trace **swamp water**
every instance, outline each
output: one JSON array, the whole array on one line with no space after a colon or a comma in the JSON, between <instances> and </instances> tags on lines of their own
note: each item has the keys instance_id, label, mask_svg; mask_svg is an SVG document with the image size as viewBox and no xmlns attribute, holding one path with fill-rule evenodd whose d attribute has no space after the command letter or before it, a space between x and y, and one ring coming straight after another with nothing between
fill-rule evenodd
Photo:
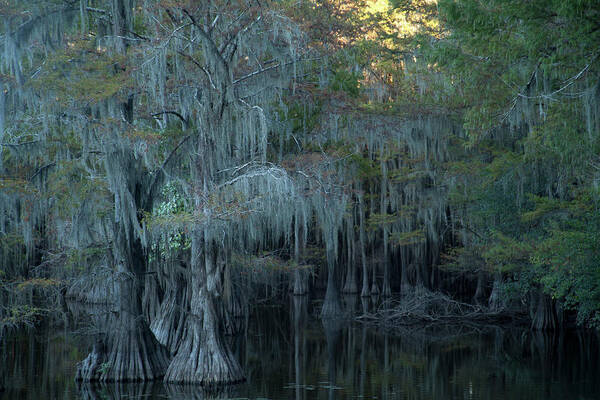
<instances>
[{"instance_id":1,"label":"swamp water","mask_svg":"<svg viewBox=\"0 0 600 400\"><path fill-rule=\"evenodd\" d=\"M81 385L73 381L77 362L85 358L94 339L85 323L70 318L69 327L5 332L0 337L0 371L5 387L0 399L202 399L206 398L293 399L529 399L600 399L600 351L598 334L588 332L569 332L553 335L501 328L449 330L438 328L426 331L414 329L387 333L358 323L342 322L323 322L317 316L321 306L304 298L293 298L285 305L258 306L245 322L246 328L243 334L229 340L248 378L246 383L232 387L221 393L206 393L198 386L167 385L162 383ZM357 311L361 309L359 298L346 298L346 306Z\"/></svg>"}]
</instances>

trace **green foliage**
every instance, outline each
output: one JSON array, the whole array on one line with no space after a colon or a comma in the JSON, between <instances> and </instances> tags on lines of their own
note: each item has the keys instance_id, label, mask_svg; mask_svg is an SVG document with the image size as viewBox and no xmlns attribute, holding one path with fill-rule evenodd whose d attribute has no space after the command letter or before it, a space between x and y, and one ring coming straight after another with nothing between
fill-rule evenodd
<instances>
[{"instance_id":1,"label":"green foliage","mask_svg":"<svg viewBox=\"0 0 600 400\"><path fill-rule=\"evenodd\" d=\"M345 93L352 98L357 98L360 93L361 85L360 81L361 77L358 73L353 72L349 72L345 70L337 70L334 74L329 84L330 88L335 91L340 91Z\"/></svg>"},{"instance_id":2,"label":"green foliage","mask_svg":"<svg viewBox=\"0 0 600 400\"><path fill-rule=\"evenodd\" d=\"M534 208L530 211L526 211L521 214L521 220L525 223L535 223L542 219L552 216L556 215L556 213L563 209L565 203L557 199L550 199L546 197L542 197L533 195L530 195L530 199L534 202Z\"/></svg>"},{"instance_id":3,"label":"green foliage","mask_svg":"<svg viewBox=\"0 0 600 400\"><path fill-rule=\"evenodd\" d=\"M285 121L291 124L292 133L313 133L316 128L317 128L322 116L322 103L318 100L313 102L299 101L291 101L283 107L277 107L278 114L280 121Z\"/></svg>"},{"instance_id":4,"label":"green foliage","mask_svg":"<svg viewBox=\"0 0 600 400\"><path fill-rule=\"evenodd\" d=\"M45 289L58 286L60 282L54 279L42 278L32 278L21 282L17 286L17 290L23 291L30 290L34 288Z\"/></svg>"},{"instance_id":5,"label":"green foliage","mask_svg":"<svg viewBox=\"0 0 600 400\"><path fill-rule=\"evenodd\" d=\"M593 21L600 10L597 2L583 2L575 4L549 0L519 1L490 1L468 0L458 1L442 0L439 4L440 16L445 23L449 33L443 41L430 48L431 60L455 75L460 83L461 94L468 105L464 125L474 138L479 138L508 118L507 113L520 113L524 111L518 108L519 95L532 96L537 88L550 92L559 89L572 78L585 81L587 77L578 73L588 66L587 72L597 61L597 44L600 39L600 33ZM553 95L559 97L566 94L563 89Z\"/></svg>"},{"instance_id":6,"label":"green foliage","mask_svg":"<svg viewBox=\"0 0 600 400\"><path fill-rule=\"evenodd\" d=\"M514 272L526 267L529 265L529 261L532 250L531 245L523 241L502 234L497 231L493 236L491 245L486 248L482 253L483 258L487 264L494 267L497 271L504 272Z\"/></svg>"},{"instance_id":7,"label":"green foliage","mask_svg":"<svg viewBox=\"0 0 600 400\"><path fill-rule=\"evenodd\" d=\"M548 0L519 1L439 0L439 15L446 33L437 41L421 40L421 49L437 70L451 79L454 84L446 90L452 104L461 105L463 124L467 137L466 146L457 146L453 154L458 158L444 165L450 180L450 202L463 216L470 241L469 248L461 252L472 256L453 255L449 264L465 262L481 256L487 270L503 274L506 284L505 296L520 297L530 291L543 289L568 308L576 311L580 323L598 326L600 306L598 295L598 211L594 193L598 182L597 161L600 152L598 136L600 111L597 106L597 84L600 74L598 44L600 40L597 18L600 12L600 3L591 1L567 2Z\"/></svg>"},{"instance_id":8,"label":"green foliage","mask_svg":"<svg viewBox=\"0 0 600 400\"><path fill-rule=\"evenodd\" d=\"M15 305L7 309L4 316L0 318L0 326L4 325L13 326L34 326L45 313L44 309L26 304L22 305Z\"/></svg>"},{"instance_id":9,"label":"green foliage","mask_svg":"<svg viewBox=\"0 0 600 400\"><path fill-rule=\"evenodd\" d=\"M402 167L402 168L394 170L389 171L388 175L391 182L397 183L401 183L418 180L425 178L428 174L426 170L421 170L410 167Z\"/></svg>"},{"instance_id":10,"label":"green foliage","mask_svg":"<svg viewBox=\"0 0 600 400\"><path fill-rule=\"evenodd\" d=\"M368 216L367 223L367 229L374 231L380 229L381 227L388 226L392 224L398 220L398 216L394 214L382 214L374 213Z\"/></svg>"},{"instance_id":11,"label":"green foliage","mask_svg":"<svg viewBox=\"0 0 600 400\"><path fill-rule=\"evenodd\" d=\"M105 362L101 364L99 368L100 373L104 375L105 374L109 371L111 365L109 362Z\"/></svg>"},{"instance_id":12,"label":"green foliage","mask_svg":"<svg viewBox=\"0 0 600 400\"><path fill-rule=\"evenodd\" d=\"M470 247L452 247L447 249L442 256L442 262L440 266L440 269L454 273L461 274L476 274L482 271L491 272L481 254L481 249L478 247L472 246Z\"/></svg>"},{"instance_id":13,"label":"green foliage","mask_svg":"<svg viewBox=\"0 0 600 400\"><path fill-rule=\"evenodd\" d=\"M561 300L566 308L576 310L579 323L600 327L600 211L597 200L593 199L591 193L585 193L573 200L568 207L568 217L556 221L546 229L546 235L540 243L533 254L531 260L534 266L539 270L541 281L544 286L554 298Z\"/></svg>"},{"instance_id":14,"label":"green foliage","mask_svg":"<svg viewBox=\"0 0 600 400\"><path fill-rule=\"evenodd\" d=\"M106 50L93 47L93 42L87 41L74 41L69 43L66 49L56 52L47 58L36 78L30 81L29 85L36 90L42 90L54 96L54 100L66 107L71 107L77 104L92 105L113 97L119 94L122 89L131 86L131 82L124 57L117 55L109 55Z\"/></svg>"},{"instance_id":15,"label":"green foliage","mask_svg":"<svg viewBox=\"0 0 600 400\"><path fill-rule=\"evenodd\" d=\"M418 244L425 242L425 230L422 228L420 228L415 230L407 232L392 232L390 235L390 243L396 246L406 246Z\"/></svg>"},{"instance_id":16,"label":"green foliage","mask_svg":"<svg viewBox=\"0 0 600 400\"><path fill-rule=\"evenodd\" d=\"M88 271L100 265L104 260L106 253L106 248L102 246L90 246L82 249L75 248L67 249L66 252L66 259L63 266L66 271L77 274L86 271Z\"/></svg>"},{"instance_id":17,"label":"green foliage","mask_svg":"<svg viewBox=\"0 0 600 400\"><path fill-rule=\"evenodd\" d=\"M173 251L186 250L191 247L191 240L186 236L186 232L190 223L194 223L192 215L189 211L189 207L186 203L179 187L173 183L168 183L162 189L161 195L164 200L158 203L154 210L152 215L145 215L144 222L149 229L164 232L164 236L163 243L156 243L160 247L165 246L167 251Z\"/></svg>"},{"instance_id":18,"label":"green foliage","mask_svg":"<svg viewBox=\"0 0 600 400\"><path fill-rule=\"evenodd\" d=\"M57 167L53 171L48 184L48 196L54 198L54 209L60 217L67 218L71 216L74 209L80 209L86 202L94 202L94 208L95 217L100 218L104 217L111 210L111 205L109 202L109 191L107 186L107 182L99 177L94 177L87 174L84 166L77 160L67 160L59 163Z\"/></svg>"},{"instance_id":19,"label":"green foliage","mask_svg":"<svg viewBox=\"0 0 600 400\"><path fill-rule=\"evenodd\" d=\"M367 180L379 177L381 173L380 168L375 161L370 158L358 153L352 153L345 161L350 167L355 169L357 178Z\"/></svg>"},{"instance_id":20,"label":"green foliage","mask_svg":"<svg viewBox=\"0 0 600 400\"><path fill-rule=\"evenodd\" d=\"M234 254L231 261L233 266L239 268L244 272L241 273L249 273L253 274L257 273L266 274L274 274L281 273L290 274L297 270L305 270L309 271L313 269L313 265L306 263L298 263L291 259L284 259L273 253L269 252L265 252L261 255L257 256L250 256L239 254Z\"/></svg>"}]
</instances>

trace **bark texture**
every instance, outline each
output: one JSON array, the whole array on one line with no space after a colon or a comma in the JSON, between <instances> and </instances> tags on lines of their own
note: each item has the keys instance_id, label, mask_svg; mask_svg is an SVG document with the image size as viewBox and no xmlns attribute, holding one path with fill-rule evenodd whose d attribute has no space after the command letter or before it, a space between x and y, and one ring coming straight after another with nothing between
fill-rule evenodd
<instances>
[{"instance_id":1,"label":"bark texture","mask_svg":"<svg viewBox=\"0 0 600 400\"><path fill-rule=\"evenodd\" d=\"M476 291L474 295L473 300L476 304L482 304L482 302L485 296L485 276L484 272L480 270L477 274L477 282Z\"/></svg>"},{"instance_id":2,"label":"bark texture","mask_svg":"<svg viewBox=\"0 0 600 400\"><path fill-rule=\"evenodd\" d=\"M169 282L170 283L164 300L161 304L156 318L152 320L150 328L156 338L172 355L176 353L182 337L186 311L183 306L186 304L185 287L185 283L182 276L177 276L174 280Z\"/></svg>"},{"instance_id":3,"label":"bark texture","mask_svg":"<svg viewBox=\"0 0 600 400\"><path fill-rule=\"evenodd\" d=\"M410 285L409 275L409 271L414 269L412 265L407 265L404 261L401 266L401 287L400 292L402 296L404 296L408 295L413 292L413 288L411 284Z\"/></svg>"},{"instance_id":4,"label":"bark texture","mask_svg":"<svg viewBox=\"0 0 600 400\"><path fill-rule=\"evenodd\" d=\"M489 297L488 303L490 310L495 311L502 311L505 307L504 300L503 302L501 291L502 281L502 277L499 275L495 275L493 285L491 293Z\"/></svg>"},{"instance_id":5,"label":"bark texture","mask_svg":"<svg viewBox=\"0 0 600 400\"><path fill-rule=\"evenodd\" d=\"M216 302L221 301L222 281L221 277L223 263L216 262L217 245L207 244L205 249L200 234L195 234L192 241L192 292L189 316L186 319L182 342L165 375L165 381L172 383L192 383L207 386L216 386L240 382L245 379L242 369L223 337L217 310Z\"/></svg>"},{"instance_id":6,"label":"bark texture","mask_svg":"<svg viewBox=\"0 0 600 400\"><path fill-rule=\"evenodd\" d=\"M298 266L294 272L293 285L293 295L304 295L308 293L308 279L307 270L299 268L302 261L303 250L305 246L304 239L305 232L302 220L303 217L298 213L295 218L294 231L294 260Z\"/></svg>"},{"instance_id":7,"label":"bark texture","mask_svg":"<svg viewBox=\"0 0 600 400\"><path fill-rule=\"evenodd\" d=\"M119 273L119 285L122 295L117 317L112 322L105 341L96 343L91 353L77 367L76 379L83 381L144 381L158 379L163 377L168 364L168 353L152 334L142 314L140 290L142 277L126 272L122 269Z\"/></svg>"},{"instance_id":8,"label":"bark texture","mask_svg":"<svg viewBox=\"0 0 600 400\"><path fill-rule=\"evenodd\" d=\"M546 295L540 290L537 296L537 301L532 304L534 310L531 327L535 330L554 330L558 327L559 323L554 302L550 297Z\"/></svg>"},{"instance_id":9,"label":"bark texture","mask_svg":"<svg viewBox=\"0 0 600 400\"><path fill-rule=\"evenodd\" d=\"M108 345L97 343L88 357L77 365L76 380L83 381L145 381L163 378L168 363L167 352L156 340L143 320L134 321L130 318L120 320L125 324L112 334Z\"/></svg>"},{"instance_id":10,"label":"bark texture","mask_svg":"<svg viewBox=\"0 0 600 400\"><path fill-rule=\"evenodd\" d=\"M298 269L297 268L294 272L293 295L306 295L308 292L308 277L306 271Z\"/></svg>"},{"instance_id":11,"label":"bark texture","mask_svg":"<svg viewBox=\"0 0 600 400\"><path fill-rule=\"evenodd\" d=\"M356 279L355 266L351 263L350 263L347 268L347 273L345 282L343 290L343 293L352 294L358 293L358 291Z\"/></svg>"},{"instance_id":12,"label":"bark texture","mask_svg":"<svg viewBox=\"0 0 600 400\"><path fill-rule=\"evenodd\" d=\"M334 271L331 267L328 272L328 277L326 293L321 313L322 317L327 319L336 318L341 318L343 315L343 308L342 310L340 295L335 283Z\"/></svg>"},{"instance_id":13,"label":"bark texture","mask_svg":"<svg viewBox=\"0 0 600 400\"><path fill-rule=\"evenodd\" d=\"M350 221L346 223L347 256L346 265L346 273L345 282L342 291L344 293L353 294L358 292L358 288L356 278L355 252L354 239L354 222L352 218Z\"/></svg>"},{"instance_id":14,"label":"bark texture","mask_svg":"<svg viewBox=\"0 0 600 400\"><path fill-rule=\"evenodd\" d=\"M362 275L362 284L361 297L367 297L370 295L369 284L369 276L367 267L366 254L366 236L365 229L363 197L359 194L359 224L360 222L359 231L359 236L361 257Z\"/></svg>"}]
</instances>

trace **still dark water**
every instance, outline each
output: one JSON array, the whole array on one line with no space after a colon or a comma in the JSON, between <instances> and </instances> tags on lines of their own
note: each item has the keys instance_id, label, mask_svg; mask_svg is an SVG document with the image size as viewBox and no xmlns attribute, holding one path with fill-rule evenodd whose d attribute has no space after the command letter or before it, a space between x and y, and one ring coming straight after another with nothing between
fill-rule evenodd
<instances>
[{"instance_id":1,"label":"still dark water","mask_svg":"<svg viewBox=\"0 0 600 400\"><path fill-rule=\"evenodd\" d=\"M285 305L257 307L247 322L245 333L229 340L247 374L248 382L221 393L209 394L194 386L165 385L161 382L142 384L77 385L74 381L75 364L86 356L92 338L82 333L81 322L71 321L68 328L51 328L5 333L0 342L0 373L7 389L0 393L0 399L202 399L206 398L261 399L501 399L600 399L600 352L598 335L590 332L572 332L554 335L507 329L447 330L440 328L427 332L414 329L402 332L386 333L356 323L336 322L324 323L318 319L318 304L297 297ZM345 303L351 308L361 309L360 299L349 298Z\"/></svg>"}]
</instances>

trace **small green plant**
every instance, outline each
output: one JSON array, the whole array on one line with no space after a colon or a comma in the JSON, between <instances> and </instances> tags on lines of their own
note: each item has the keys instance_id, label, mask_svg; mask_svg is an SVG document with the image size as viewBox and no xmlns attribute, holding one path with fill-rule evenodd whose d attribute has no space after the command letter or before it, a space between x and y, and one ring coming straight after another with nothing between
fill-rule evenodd
<instances>
[{"instance_id":1,"label":"small green plant","mask_svg":"<svg viewBox=\"0 0 600 400\"><path fill-rule=\"evenodd\" d=\"M103 376L104 375L105 375L108 371L110 367L110 363L109 362L105 362L100 365L99 370Z\"/></svg>"}]
</instances>

